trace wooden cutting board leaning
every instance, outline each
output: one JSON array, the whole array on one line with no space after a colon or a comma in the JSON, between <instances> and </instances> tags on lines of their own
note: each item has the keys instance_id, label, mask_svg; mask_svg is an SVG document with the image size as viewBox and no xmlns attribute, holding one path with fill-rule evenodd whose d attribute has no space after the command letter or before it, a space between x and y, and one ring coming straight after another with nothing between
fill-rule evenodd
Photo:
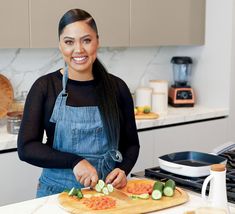
<instances>
[{"instance_id":1,"label":"wooden cutting board leaning","mask_svg":"<svg viewBox=\"0 0 235 214\"><path fill-rule=\"evenodd\" d=\"M153 200L151 197L147 199L132 199L130 196L133 194L128 191L128 189L131 185L142 184L149 184L153 185L155 181L151 180L130 180L125 188L118 190L115 189L114 192L110 193L107 197L112 198L116 203L115 207L107 209L99 210L93 210L85 205L84 202L85 199L78 199L70 196L65 192L59 194L58 199L60 206L67 211L74 214L82 213L91 214L99 213L106 214L121 214L126 213L124 214L142 213L160 210L179 205L184 203L189 200L188 194L180 188L176 187L174 195L170 197L163 196L160 200ZM82 191L84 196L85 194L93 195L97 194L96 190L84 189Z\"/></svg>"},{"instance_id":2,"label":"wooden cutting board leaning","mask_svg":"<svg viewBox=\"0 0 235 214\"><path fill-rule=\"evenodd\" d=\"M7 113L13 101L14 95L12 86L9 80L4 76L0 74L0 119L6 116Z\"/></svg>"}]
</instances>

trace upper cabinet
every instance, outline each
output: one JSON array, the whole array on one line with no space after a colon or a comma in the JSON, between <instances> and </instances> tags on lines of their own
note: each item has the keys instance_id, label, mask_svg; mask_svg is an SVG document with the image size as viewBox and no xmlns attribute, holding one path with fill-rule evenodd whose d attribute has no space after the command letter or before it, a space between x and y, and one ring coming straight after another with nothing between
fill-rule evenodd
<instances>
[{"instance_id":1,"label":"upper cabinet","mask_svg":"<svg viewBox=\"0 0 235 214\"><path fill-rule=\"evenodd\" d=\"M10 0L6 1L0 0L1 5L0 10L0 24L1 28L0 41L0 48L58 48L58 23L63 14L70 9L75 8L80 8L89 12L94 18L97 23L100 39L100 46L105 47L124 47L147 46L184 45L200 45L204 44L205 24L205 0L110 0L22 0L18 1Z\"/></svg>"},{"instance_id":2,"label":"upper cabinet","mask_svg":"<svg viewBox=\"0 0 235 214\"><path fill-rule=\"evenodd\" d=\"M24 48L28 48L29 46L29 11L28 0L19 0L21 1L9 0L5 1L1 0L0 3L0 26L1 30L0 37L0 48L15 48L19 47Z\"/></svg>"},{"instance_id":3,"label":"upper cabinet","mask_svg":"<svg viewBox=\"0 0 235 214\"><path fill-rule=\"evenodd\" d=\"M94 18L97 24L98 29L100 38L100 45L103 46L115 47L122 46L129 46L129 16L130 6L129 1L125 0L66 0L30 0L30 24L31 28L30 47L35 48L39 48L58 47L58 24L60 19L64 13L71 9L76 8L80 8L85 10L91 14Z\"/></svg>"},{"instance_id":4,"label":"upper cabinet","mask_svg":"<svg viewBox=\"0 0 235 214\"><path fill-rule=\"evenodd\" d=\"M155 46L178 45L204 45L205 25L205 0L135 0L130 0L131 2L130 9L131 7L130 18L130 46Z\"/></svg>"}]
</instances>

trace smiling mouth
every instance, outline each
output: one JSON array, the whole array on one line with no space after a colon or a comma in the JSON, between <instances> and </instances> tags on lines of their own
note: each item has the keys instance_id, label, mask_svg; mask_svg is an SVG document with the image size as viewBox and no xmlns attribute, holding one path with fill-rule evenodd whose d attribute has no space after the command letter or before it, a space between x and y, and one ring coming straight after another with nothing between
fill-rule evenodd
<instances>
[{"instance_id":1,"label":"smiling mouth","mask_svg":"<svg viewBox=\"0 0 235 214\"><path fill-rule=\"evenodd\" d=\"M87 56L84 56L80 57L73 57L72 59L76 64L80 64L86 62L88 58Z\"/></svg>"}]
</instances>

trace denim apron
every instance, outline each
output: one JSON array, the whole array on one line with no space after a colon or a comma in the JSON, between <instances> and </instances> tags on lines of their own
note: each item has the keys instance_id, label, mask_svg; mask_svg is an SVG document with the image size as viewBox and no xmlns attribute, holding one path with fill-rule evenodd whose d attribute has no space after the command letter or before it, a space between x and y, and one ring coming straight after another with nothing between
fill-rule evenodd
<instances>
[{"instance_id":1,"label":"denim apron","mask_svg":"<svg viewBox=\"0 0 235 214\"><path fill-rule=\"evenodd\" d=\"M67 106L66 102L68 94L66 92L66 86L68 78L68 71L66 67L63 77L63 89L57 97L51 118L50 117L50 122L56 123L55 128L53 147L55 149L63 152L67 152L79 155L83 157L88 161L96 168L99 178L104 180L109 173L115 168L116 162L122 162L122 156L117 147L117 142L115 145L111 145L108 141L104 129L98 106L77 107ZM44 168L40 177L37 192L37 197L41 197L62 192L66 189L71 189L72 187L81 188L85 187L77 181L75 177L72 169Z\"/></svg>"}]
</instances>

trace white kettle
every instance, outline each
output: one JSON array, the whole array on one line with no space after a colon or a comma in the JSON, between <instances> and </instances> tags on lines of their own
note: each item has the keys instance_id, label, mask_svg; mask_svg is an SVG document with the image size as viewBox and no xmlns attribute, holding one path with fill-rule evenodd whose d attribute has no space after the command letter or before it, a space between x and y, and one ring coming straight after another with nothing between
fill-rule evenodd
<instances>
[{"instance_id":1,"label":"white kettle","mask_svg":"<svg viewBox=\"0 0 235 214\"><path fill-rule=\"evenodd\" d=\"M212 165L210 170L210 174L204 181L202 188L201 194L203 199L207 202L208 206L225 210L226 214L230 214L227 198L226 183L226 170L225 165L221 164L216 164ZM210 182L209 195L210 196L206 197L206 189L209 182Z\"/></svg>"}]
</instances>

